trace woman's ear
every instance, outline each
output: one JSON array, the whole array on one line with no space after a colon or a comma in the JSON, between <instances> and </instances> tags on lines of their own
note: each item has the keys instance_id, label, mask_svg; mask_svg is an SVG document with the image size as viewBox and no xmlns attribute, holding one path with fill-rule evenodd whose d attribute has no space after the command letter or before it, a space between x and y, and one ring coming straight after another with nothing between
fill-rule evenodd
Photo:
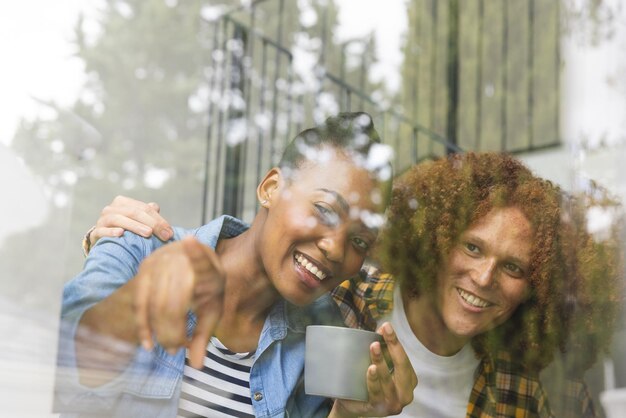
<instances>
[{"instance_id":1,"label":"woman's ear","mask_svg":"<svg viewBox=\"0 0 626 418\"><path fill-rule=\"evenodd\" d=\"M282 173L280 169L276 167L274 167L267 172L263 179L259 184L257 188L257 198L261 206L267 208L271 206L272 199L272 195L278 190L282 183Z\"/></svg>"}]
</instances>

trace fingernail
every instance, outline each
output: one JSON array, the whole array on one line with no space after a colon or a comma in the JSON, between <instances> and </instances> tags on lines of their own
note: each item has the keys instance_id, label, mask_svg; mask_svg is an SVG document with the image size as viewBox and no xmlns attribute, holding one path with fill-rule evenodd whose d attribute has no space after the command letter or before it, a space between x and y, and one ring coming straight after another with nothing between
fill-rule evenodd
<instances>
[{"instance_id":1,"label":"fingernail","mask_svg":"<svg viewBox=\"0 0 626 418\"><path fill-rule=\"evenodd\" d=\"M169 228L164 228L160 230L160 235L163 240L168 240L172 237L173 233Z\"/></svg>"},{"instance_id":2,"label":"fingernail","mask_svg":"<svg viewBox=\"0 0 626 418\"><path fill-rule=\"evenodd\" d=\"M142 346L144 350L149 351L153 350L152 349L151 344L148 340L143 340L141 343Z\"/></svg>"},{"instance_id":3,"label":"fingernail","mask_svg":"<svg viewBox=\"0 0 626 418\"><path fill-rule=\"evenodd\" d=\"M375 355L377 356L381 355L381 349L380 344L378 344L374 343L372 346L372 350Z\"/></svg>"},{"instance_id":4,"label":"fingernail","mask_svg":"<svg viewBox=\"0 0 626 418\"><path fill-rule=\"evenodd\" d=\"M384 333L388 336L393 336L393 330L390 324L389 325L388 323L384 325Z\"/></svg>"}]
</instances>

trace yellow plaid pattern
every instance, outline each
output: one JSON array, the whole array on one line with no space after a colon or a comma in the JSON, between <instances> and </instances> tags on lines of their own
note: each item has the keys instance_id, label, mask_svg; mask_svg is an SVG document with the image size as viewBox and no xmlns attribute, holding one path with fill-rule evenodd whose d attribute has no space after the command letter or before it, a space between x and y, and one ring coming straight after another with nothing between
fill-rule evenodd
<instances>
[{"instance_id":1,"label":"yellow plaid pattern","mask_svg":"<svg viewBox=\"0 0 626 418\"><path fill-rule=\"evenodd\" d=\"M567 400L563 403L566 409L555 416L549 406L547 397L536 374L522 371L515 363L508 353L503 351L482 360L476 372L476 377L468 403L466 418L524 418L537 417L592 418L597 416L586 385L583 381L573 380L567 381L562 396ZM346 325L355 328L374 330L379 319L393 310L393 298L394 282L392 277L387 274L365 275L354 278L341 283L331 294L339 307Z\"/></svg>"}]
</instances>

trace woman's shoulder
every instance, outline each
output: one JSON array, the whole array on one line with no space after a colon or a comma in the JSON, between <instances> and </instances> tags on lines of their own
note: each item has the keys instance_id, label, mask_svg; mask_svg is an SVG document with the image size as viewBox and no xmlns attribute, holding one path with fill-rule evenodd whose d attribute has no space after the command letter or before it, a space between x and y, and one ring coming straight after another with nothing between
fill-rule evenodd
<instances>
[{"instance_id":1,"label":"woman's shoulder","mask_svg":"<svg viewBox=\"0 0 626 418\"><path fill-rule=\"evenodd\" d=\"M194 236L202 243L214 248L219 238L232 238L244 232L249 228L249 224L237 218L227 215L222 215L201 226L194 228L174 227L174 240L179 240L187 236Z\"/></svg>"}]
</instances>

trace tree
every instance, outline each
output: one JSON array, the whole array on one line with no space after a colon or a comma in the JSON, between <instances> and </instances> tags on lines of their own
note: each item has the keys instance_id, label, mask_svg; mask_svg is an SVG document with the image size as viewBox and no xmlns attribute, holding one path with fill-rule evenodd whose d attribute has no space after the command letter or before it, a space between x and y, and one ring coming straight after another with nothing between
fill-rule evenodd
<instances>
[{"instance_id":1,"label":"tree","mask_svg":"<svg viewBox=\"0 0 626 418\"><path fill-rule=\"evenodd\" d=\"M227 171L223 149L228 142L229 161L241 159L237 140L229 142L237 131L235 123L243 114L254 124L247 126L245 147L252 156L258 141L276 141L275 149L279 150L296 131L296 126L281 131L279 122L294 107L296 92L281 87L290 75L296 84L299 75L290 71L291 61L269 57L278 64L273 70L264 70L261 55L262 44L277 43L292 51L302 47L298 41L303 35L326 40L327 46L317 44L313 52L327 54L327 62L335 68L341 49L333 45L332 33L337 20L333 2L309 2L317 18L311 25L301 16L298 3L284 0L253 1L253 10L234 1L202 0L108 0L97 14L97 33L86 30L89 21L82 17L75 23L75 55L83 61L87 80L75 104L64 108L52 102L40 103L52 111L53 116L22 122L14 138L13 147L42 180L61 214L71 208L71 221L67 235L68 249L68 275L80 269L79 242L83 234L94 222L101 208L117 194L127 194L139 199L160 202L164 215L176 225L197 226L203 218L206 205L217 205L214 198L222 188L240 184L250 176L245 169L254 164L252 159L242 159L245 167ZM265 100L267 116L278 128L266 127L261 138L260 100ZM236 82L232 64L238 59L245 78ZM43 233L55 220L56 214L40 231L41 238L51 242L59 239ZM301 110L304 115L296 124L311 123L310 109L303 105ZM237 107L238 97L248 107L243 111ZM12 255L22 246L3 249ZM312 92L305 89L300 93L310 98ZM248 203L249 210L256 208L253 201ZM247 182L255 185L255 178Z\"/></svg>"}]
</instances>

